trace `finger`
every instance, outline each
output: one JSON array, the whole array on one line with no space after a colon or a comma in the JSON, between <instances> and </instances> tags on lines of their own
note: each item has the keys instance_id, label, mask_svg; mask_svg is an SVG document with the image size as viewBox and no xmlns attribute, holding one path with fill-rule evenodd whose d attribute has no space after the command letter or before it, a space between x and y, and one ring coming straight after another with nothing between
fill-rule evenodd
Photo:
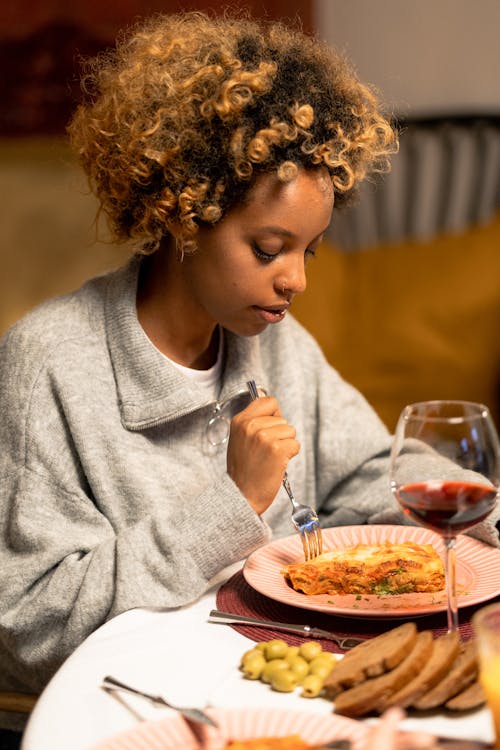
<instances>
[{"instance_id":1,"label":"finger","mask_svg":"<svg viewBox=\"0 0 500 750\"><path fill-rule=\"evenodd\" d=\"M284 418L270 417L263 417L251 420L246 424L246 431L249 436L264 441L271 439L275 439L295 437L296 431L294 427L287 422Z\"/></svg>"},{"instance_id":2,"label":"finger","mask_svg":"<svg viewBox=\"0 0 500 750\"><path fill-rule=\"evenodd\" d=\"M383 714L379 723L376 727L372 736L372 744L369 746L375 750L431 750L437 747L436 740L432 735L422 732L411 732L399 730L399 725L406 715L404 711L399 707L395 707L390 708Z\"/></svg>"},{"instance_id":3,"label":"finger","mask_svg":"<svg viewBox=\"0 0 500 750\"><path fill-rule=\"evenodd\" d=\"M396 746L397 750L433 750L438 748L439 744L436 738L429 734L422 732L411 732L402 731L398 732Z\"/></svg>"},{"instance_id":4,"label":"finger","mask_svg":"<svg viewBox=\"0 0 500 750\"><path fill-rule=\"evenodd\" d=\"M398 707L390 707L382 716L379 722L374 729L370 741L370 747L374 750L393 750L397 747L396 742L396 732L399 724L406 714Z\"/></svg>"},{"instance_id":5,"label":"finger","mask_svg":"<svg viewBox=\"0 0 500 750\"><path fill-rule=\"evenodd\" d=\"M269 415L282 416L278 402L275 397L265 396L251 401L241 413Z\"/></svg>"}]
</instances>

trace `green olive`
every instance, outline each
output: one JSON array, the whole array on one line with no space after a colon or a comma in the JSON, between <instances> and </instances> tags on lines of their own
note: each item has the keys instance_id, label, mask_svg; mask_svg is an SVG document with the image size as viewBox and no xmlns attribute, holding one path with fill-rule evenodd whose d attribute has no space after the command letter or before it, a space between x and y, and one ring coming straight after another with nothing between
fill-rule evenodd
<instances>
[{"instance_id":1,"label":"green olive","mask_svg":"<svg viewBox=\"0 0 500 750\"><path fill-rule=\"evenodd\" d=\"M322 653L322 648L320 643L315 641L308 641L299 646L299 655L309 662Z\"/></svg>"},{"instance_id":2,"label":"green olive","mask_svg":"<svg viewBox=\"0 0 500 750\"><path fill-rule=\"evenodd\" d=\"M310 674L303 679L302 686L302 697L313 698L319 696L323 688L323 680L319 675L315 674Z\"/></svg>"},{"instance_id":3,"label":"green olive","mask_svg":"<svg viewBox=\"0 0 500 750\"><path fill-rule=\"evenodd\" d=\"M297 655L290 660L286 659L289 665L289 668L296 674L298 679L300 683L309 672L310 665L306 660L301 657Z\"/></svg>"},{"instance_id":4,"label":"green olive","mask_svg":"<svg viewBox=\"0 0 500 750\"><path fill-rule=\"evenodd\" d=\"M252 658L257 655L261 655L262 657L262 651L256 648L252 648L252 649L246 651L242 656L240 662L240 668L242 668L248 658Z\"/></svg>"},{"instance_id":5,"label":"green olive","mask_svg":"<svg viewBox=\"0 0 500 750\"><path fill-rule=\"evenodd\" d=\"M317 674L325 678L330 674L336 663L336 659L334 655L328 652L322 652L319 656L315 657L309 664L309 670L311 674Z\"/></svg>"},{"instance_id":6,"label":"green olive","mask_svg":"<svg viewBox=\"0 0 500 750\"><path fill-rule=\"evenodd\" d=\"M316 660L323 661L332 666L336 664L337 660L336 656L332 653L327 651L323 651L311 661L313 664Z\"/></svg>"},{"instance_id":7,"label":"green olive","mask_svg":"<svg viewBox=\"0 0 500 750\"><path fill-rule=\"evenodd\" d=\"M291 669L281 669L274 672L271 677L271 682L270 682L272 689L281 692L291 692L298 686L298 679L296 674Z\"/></svg>"},{"instance_id":8,"label":"green olive","mask_svg":"<svg viewBox=\"0 0 500 750\"><path fill-rule=\"evenodd\" d=\"M241 668L245 678L253 680L259 679L267 663L262 653L257 650L254 655L249 655Z\"/></svg>"},{"instance_id":9,"label":"green olive","mask_svg":"<svg viewBox=\"0 0 500 750\"><path fill-rule=\"evenodd\" d=\"M296 657L298 656L299 651L299 647L297 646L289 646L285 657L286 661L290 662L291 661Z\"/></svg>"},{"instance_id":10,"label":"green olive","mask_svg":"<svg viewBox=\"0 0 500 750\"><path fill-rule=\"evenodd\" d=\"M273 659L282 659L286 656L288 649L288 645L284 640L278 639L274 639L267 642L264 652L267 660L269 661Z\"/></svg>"},{"instance_id":11,"label":"green olive","mask_svg":"<svg viewBox=\"0 0 500 750\"><path fill-rule=\"evenodd\" d=\"M332 671L333 667L325 662L318 662L312 666L311 662L310 667L309 674L319 676L323 681L329 676Z\"/></svg>"},{"instance_id":12,"label":"green olive","mask_svg":"<svg viewBox=\"0 0 500 750\"><path fill-rule=\"evenodd\" d=\"M270 683L272 677L274 673L280 671L289 670L289 666L287 662L283 659L273 659L270 661L266 662L261 674L260 679L266 683Z\"/></svg>"}]
</instances>

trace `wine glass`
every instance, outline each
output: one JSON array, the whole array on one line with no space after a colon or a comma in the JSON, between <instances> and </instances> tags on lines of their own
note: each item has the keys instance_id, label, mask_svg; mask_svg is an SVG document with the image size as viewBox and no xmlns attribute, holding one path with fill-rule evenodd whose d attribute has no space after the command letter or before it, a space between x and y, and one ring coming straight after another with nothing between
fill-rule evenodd
<instances>
[{"instance_id":1,"label":"wine glass","mask_svg":"<svg viewBox=\"0 0 500 750\"><path fill-rule=\"evenodd\" d=\"M495 506L500 482L500 451L498 435L488 408L482 404L455 400L434 400L407 405L400 414L395 433L390 462L390 478L392 490L405 514L415 522L440 534L444 539L447 603L448 631L458 630L455 560L456 534L469 529L487 517Z\"/></svg>"}]
</instances>

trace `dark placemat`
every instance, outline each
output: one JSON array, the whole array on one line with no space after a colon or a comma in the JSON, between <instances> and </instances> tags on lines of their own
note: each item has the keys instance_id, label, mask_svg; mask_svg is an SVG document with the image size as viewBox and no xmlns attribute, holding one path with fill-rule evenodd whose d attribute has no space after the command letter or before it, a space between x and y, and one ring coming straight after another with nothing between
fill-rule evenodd
<instances>
[{"instance_id":1,"label":"dark placemat","mask_svg":"<svg viewBox=\"0 0 500 750\"><path fill-rule=\"evenodd\" d=\"M278 602L259 593L246 582L242 572L240 570L218 589L216 600L217 608L223 611L268 620L301 625L308 625L332 632L342 637L355 636L368 639L386 631L405 621L414 620L419 630L432 630L435 637L447 633L447 621L446 612L441 612L416 618L371 618L364 616L350 618L333 614L331 615L295 607ZM281 638L291 645L300 645L304 639L301 635L255 626L237 624L232 627L253 641L269 640L275 638ZM484 604L459 609L459 627L462 640L468 640L472 635L471 616ZM321 644L324 650L339 653L344 653L333 641L321 640Z\"/></svg>"}]
</instances>

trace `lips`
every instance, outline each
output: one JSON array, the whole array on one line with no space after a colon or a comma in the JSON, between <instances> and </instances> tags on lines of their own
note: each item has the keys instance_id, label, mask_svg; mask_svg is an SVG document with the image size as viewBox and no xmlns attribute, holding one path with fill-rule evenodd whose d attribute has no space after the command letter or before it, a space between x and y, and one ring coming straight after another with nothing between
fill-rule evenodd
<instances>
[{"instance_id":1,"label":"lips","mask_svg":"<svg viewBox=\"0 0 500 750\"><path fill-rule=\"evenodd\" d=\"M254 306L253 308L262 319L267 323L277 323L281 321L285 316L289 305L283 305L278 307L264 307Z\"/></svg>"}]
</instances>

